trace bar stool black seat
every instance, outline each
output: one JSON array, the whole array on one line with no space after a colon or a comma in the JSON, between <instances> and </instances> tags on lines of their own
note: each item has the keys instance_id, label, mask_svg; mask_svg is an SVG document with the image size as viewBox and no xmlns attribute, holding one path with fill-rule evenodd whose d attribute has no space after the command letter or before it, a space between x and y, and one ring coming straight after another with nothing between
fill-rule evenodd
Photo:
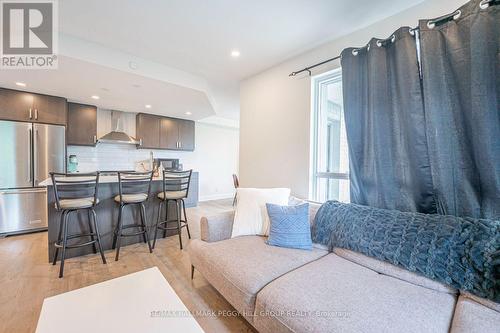
<instances>
[{"instance_id":1,"label":"bar stool black seat","mask_svg":"<svg viewBox=\"0 0 500 333\"><path fill-rule=\"evenodd\" d=\"M153 172L118 172L119 188L119 194L114 197L114 201L119 204L119 213L118 222L115 229L112 248L116 250L115 262L119 259L119 256L121 244L121 238L126 237L142 235L144 243L147 243L150 253L152 253L152 247L149 238L148 229L146 219L146 213L144 204L148 199L150 194ZM129 205L137 205L140 209L140 223L134 223L126 225L123 225L123 209ZM123 229L129 229L132 228L139 229L138 231L129 233L123 233Z\"/></svg>"},{"instance_id":2,"label":"bar stool black seat","mask_svg":"<svg viewBox=\"0 0 500 333\"><path fill-rule=\"evenodd\" d=\"M163 238L166 237L167 230L178 230L180 249L183 250L181 228L186 228L188 234L188 238L191 239L187 218L184 199L188 196L192 170L180 171L163 170L163 191L157 194L160 201L153 245L153 249L155 247L158 231L159 230L163 230ZM168 214L168 210L169 202L174 202L176 211L176 219L169 219ZM162 208L165 203L165 220L161 220ZM172 227L167 226L172 223L177 224ZM184 220L182 217L182 212L184 215Z\"/></svg>"},{"instance_id":3,"label":"bar stool black seat","mask_svg":"<svg viewBox=\"0 0 500 333\"><path fill-rule=\"evenodd\" d=\"M66 249L75 248L92 245L95 254L97 251L96 245L98 246L103 263L106 264L106 260L102 249L98 227L97 215L94 209L99 202L98 195L99 173L75 174L54 173L50 173L52 181L56 203L56 210L61 212L61 219L58 236L58 240L54 244L55 248L55 252L53 260L53 266L57 261L59 250L61 247L61 260L59 278L63 277ZM89 232L87 233L68 235L68 221L71 214L83 210L87 210ZM83 238L90 237L89 241L82 243L68 245L68 240L78 238Z\"/></svg>"}]
</instances>

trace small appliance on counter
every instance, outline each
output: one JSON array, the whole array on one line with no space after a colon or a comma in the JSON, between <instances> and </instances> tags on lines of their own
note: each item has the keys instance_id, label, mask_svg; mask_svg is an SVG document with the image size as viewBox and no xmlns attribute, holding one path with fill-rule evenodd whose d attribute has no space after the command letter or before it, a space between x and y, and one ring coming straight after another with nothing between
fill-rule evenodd
<instances>
[{"instance_id":1,"label":"small appliance on counter","mask_svg":"<svg viewBox=\"0 0 500 333\"><path fill-rule=\"evenodd\" d=\"M69 156L68 165L68 173L74 173L78 172L78 160L76 155L71 155Z\"/></svg>"},{"instance_id":2,"label":"small appliance on counter","mask_svg":"<svg viewBox=\"0 0 500 333\"><path fill-rule=\"evenodd\" d=\"M158 158L154 160L154 165L158 168L166 170L182 170L180 162L179 164L179 159L163 158Z\"/></svg>"}]
</instances>

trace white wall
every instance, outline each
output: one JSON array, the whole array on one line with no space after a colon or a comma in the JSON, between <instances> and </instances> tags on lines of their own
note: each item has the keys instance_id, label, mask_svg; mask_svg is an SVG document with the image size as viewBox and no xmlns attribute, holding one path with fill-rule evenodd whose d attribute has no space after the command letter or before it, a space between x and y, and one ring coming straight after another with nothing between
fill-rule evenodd
<instances>
[{"instance_id":1,"label":"white wall","mask_svg":"<svg viewBox=\"0 0 500 333\"><path fill-rule=\"evenodd\" d=\"M234 193L232 178L232 174L238 172L239 129L234 128L196 122L195 143L195 152L180 152L159 150L139 149L131 145L99 144L95 147L88 147L68 146L68 155L77 154L80 172L86 172L98 170L132 170L140 166L140 162L148 160L152 150L155 158L179 158L185 169L192 169L199 172L199 185L200 201L232 197ZM105 110L98 110L98 138L111 130L111 121L110 112ZM123 117L125 130L130 135L135 136L135 113L124 113Z\"/></svg>"},{"instance_id":2,"label":"white wall","mask_svg":"<svg viewBox=\"0 0 500 333\"><path fill-rule=\"evenodd\" d=\"M419 5L361 30L323 45L309 52L294 58L242 82L240 88L240 182L243 187L290 187L294 195L305 198L309 196L311 100L311 85L310 78L306 76L292 78L288 77L289 73L340 54L344 48L354 46L364 46L373 37L386 38L401 26L417 26L418 19L433 18L452 12L468 0L427 0ZM341 64L337 61L321 67L313 74L318 74L338 67Z\"/></svg>"}]
</instances>

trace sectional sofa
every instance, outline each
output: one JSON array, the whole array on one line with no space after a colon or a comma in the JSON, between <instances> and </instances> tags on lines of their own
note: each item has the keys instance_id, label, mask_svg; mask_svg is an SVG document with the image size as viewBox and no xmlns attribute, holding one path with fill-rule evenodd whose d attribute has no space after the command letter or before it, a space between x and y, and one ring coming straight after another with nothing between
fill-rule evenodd
<instances>
[{"instance_id":1,"label":"sectional sofa","mask_svg":"<svg viewBox=\"0 0 500 333\"><path fill-rule=\"evenodd\" d=\"M500 304L465 293L393 265L352 251L337 248L330 252L320 245L315 245L312 251L299 250L268 246L265 237L255 236L231 237L234 212L228 212L220 215L201 218L201 239L191 241L188 250L193 268L200 273L260 332L419 332L500 332ZM312 224L319 205L310 204L310 217Z\"/></svg>"}]
</instances>

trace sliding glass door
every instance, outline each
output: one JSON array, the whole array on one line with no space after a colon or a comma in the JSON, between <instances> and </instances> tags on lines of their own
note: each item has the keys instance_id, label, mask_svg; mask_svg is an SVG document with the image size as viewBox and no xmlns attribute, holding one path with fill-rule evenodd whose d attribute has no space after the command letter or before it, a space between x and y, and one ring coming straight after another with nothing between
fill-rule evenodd
<instances>
[{"instance_id":1,"label":"sliding glass door","mask_svg":"<svg viewBox=\"0 0 500 333\"><path fill-rule=\"evenodd\" d=\"M311 200L322 202L329 200L337 200L349 203L349 169L348 149L343 111L342 80L340 69L313 78L313 136L312 140L313 144L311 184Z\"/></svg>"}]
</instances>

